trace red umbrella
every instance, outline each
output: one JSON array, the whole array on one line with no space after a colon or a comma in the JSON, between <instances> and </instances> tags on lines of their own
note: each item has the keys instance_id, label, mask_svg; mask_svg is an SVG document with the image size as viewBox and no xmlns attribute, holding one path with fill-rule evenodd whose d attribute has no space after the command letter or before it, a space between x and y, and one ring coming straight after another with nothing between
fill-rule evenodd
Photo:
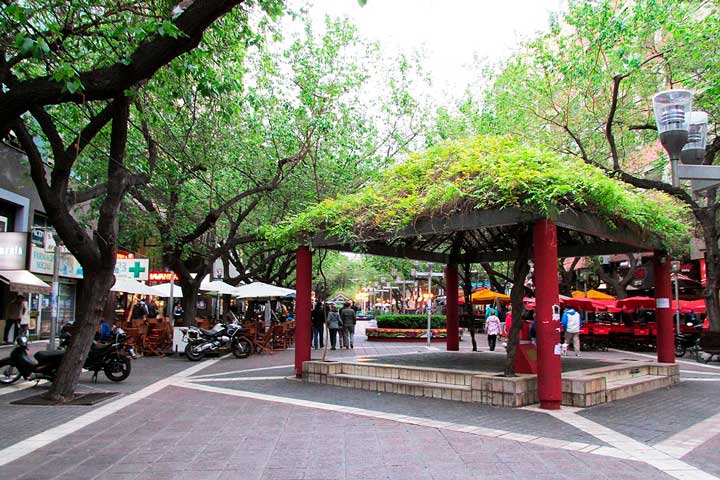
<instances>
[{"instance_id":1,"label":"red umbrella","mask_svg":"<svg viewBox=\"0 0 720 480\"><path fill-rule=\"evenodd\" d=\"M623 309L624 311L629 312L639 309L655 309L655 298L639 296L635 297L629 297L625 299L619 300L616 301L616 306Z\"/></svg>"}]
</instances>

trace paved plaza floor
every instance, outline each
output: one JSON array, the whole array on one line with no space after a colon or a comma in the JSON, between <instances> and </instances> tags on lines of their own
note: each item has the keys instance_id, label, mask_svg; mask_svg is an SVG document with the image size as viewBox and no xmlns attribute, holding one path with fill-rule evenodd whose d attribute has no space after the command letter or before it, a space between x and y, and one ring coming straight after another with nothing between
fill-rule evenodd
<instances>
[{"instance_id":1,"label":"paved plaza floor","mask_svg":"<svg viewBox=\"0 0 720 480\"><path fill-rule=\"evenodd\" d=\"M113 384L101 376L97 384L89 383L89 375L83 374L82 391L118 391L122 395L92 407L42 407L10 405L11 401L27 396L47 386L32 387L26 382L0 389L3 426L0 430L0 479L427 479L720 479L720 462L716 451L720 446L720 367L717 363L706 366L681 359L681 382L678 386L587 409L564 408L559 412L546 412L533 407L514 409L374 392L302 382L294 378L293 350L239 360L231 356L192 363L183 358L142 358L134 362L132 375L125 383ZM381 356L427 358L429 362L445 362L444 346L365 342L358 338L354 349L327 352L329 359L356 358L367 360ZM612 351L587 353L582 357L608 363L649 360L646 354ZM481 352L468 352L469 340L462 341L463 361L470 365L500 354L489 353L481 341ZM322 351L313 351L313 358L321 358Z\"/></svg>"}]
</instances>

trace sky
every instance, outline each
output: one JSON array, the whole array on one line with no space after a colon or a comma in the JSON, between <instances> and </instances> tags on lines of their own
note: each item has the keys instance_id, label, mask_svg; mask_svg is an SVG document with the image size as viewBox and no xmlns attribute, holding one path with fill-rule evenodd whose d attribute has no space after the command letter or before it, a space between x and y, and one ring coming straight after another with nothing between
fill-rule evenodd
<instances>
[{"instance_id":1,"label":"sky","mask_svg":"<svg viewBox=\"0 0 720 480\"><path fill-rule=\"evenodd\" d=\"M348 17L358 28L361 35L367 39L379 41L384 52L390 55L401 53L411 54L419 49L424 51L425 57L424 66L431 76L432 82L429 93L432 97L441 98L460 96L467 86L477 82L480 64L494 64L511 55L521 41L533 37L537 32L547 30L550 13L562 10L566 7L567 0L502 0L498 1L476 0L370 0L362 8L356 0L312 0L312 5L307 7L314 24L321 24L326 15ZM295 5L307 4L296 0Z\"/></svg>"}]
</instances>

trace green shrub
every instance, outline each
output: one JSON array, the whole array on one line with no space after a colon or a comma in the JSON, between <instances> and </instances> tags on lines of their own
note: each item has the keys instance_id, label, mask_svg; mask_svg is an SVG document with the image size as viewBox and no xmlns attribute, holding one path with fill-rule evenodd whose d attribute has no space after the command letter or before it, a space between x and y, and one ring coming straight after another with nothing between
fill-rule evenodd
<instances>
[{"instance_id":1,"label":"green shrub","mask_svg":"<svg viewBox=\"0 0 720 480\"><path fill-rule=\"evenodd\" d=\"M427 315L409 314L388 314L376 316L378 329L379 328L422 329L427 327ZM446 317L443 315L431 315L431 325L433 329L441 328L445 328L446 322Z\"/></svg>"}]
</instances>

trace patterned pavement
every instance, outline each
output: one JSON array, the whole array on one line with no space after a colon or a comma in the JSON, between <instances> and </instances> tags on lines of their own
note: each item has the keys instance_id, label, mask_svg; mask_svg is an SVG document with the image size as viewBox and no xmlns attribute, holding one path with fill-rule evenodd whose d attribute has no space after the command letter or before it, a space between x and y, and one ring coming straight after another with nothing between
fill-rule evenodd
<instances>
[{"instance_id":1,"label":"patterned pavement","mask_svg":"<svg viewBox=\"0 0 720 480\"><path fill-rule=\"evenodd\" d=\"M589 479L720 478L717 450L720 444L720 410L715 399L720 388L720 368L681 363L683 382L677 387L585 410L563 409L563 416L554 416L532 409L509 409L303 383L293 379L293 350L270 355L256 355L242 361L231 357L193 364L182 358L142 359L134 363L133 376L121 384L83 382L83 389L104 389L123 392L123 397L92 407L32 407L8 405L13 400L33 393L29 390L8 393L0 389L0 404L6 420L0 434L0 479L205 479L484 479ZM442 352L417 345L358 342L355 349L330 352L328 358ZM587 357L610 362L646 359L627 352L589 352ZM702 440L687 444L701 421ZM321 351L313 351L313 358L320 358Z\"/></svg>"}]
</instances>

